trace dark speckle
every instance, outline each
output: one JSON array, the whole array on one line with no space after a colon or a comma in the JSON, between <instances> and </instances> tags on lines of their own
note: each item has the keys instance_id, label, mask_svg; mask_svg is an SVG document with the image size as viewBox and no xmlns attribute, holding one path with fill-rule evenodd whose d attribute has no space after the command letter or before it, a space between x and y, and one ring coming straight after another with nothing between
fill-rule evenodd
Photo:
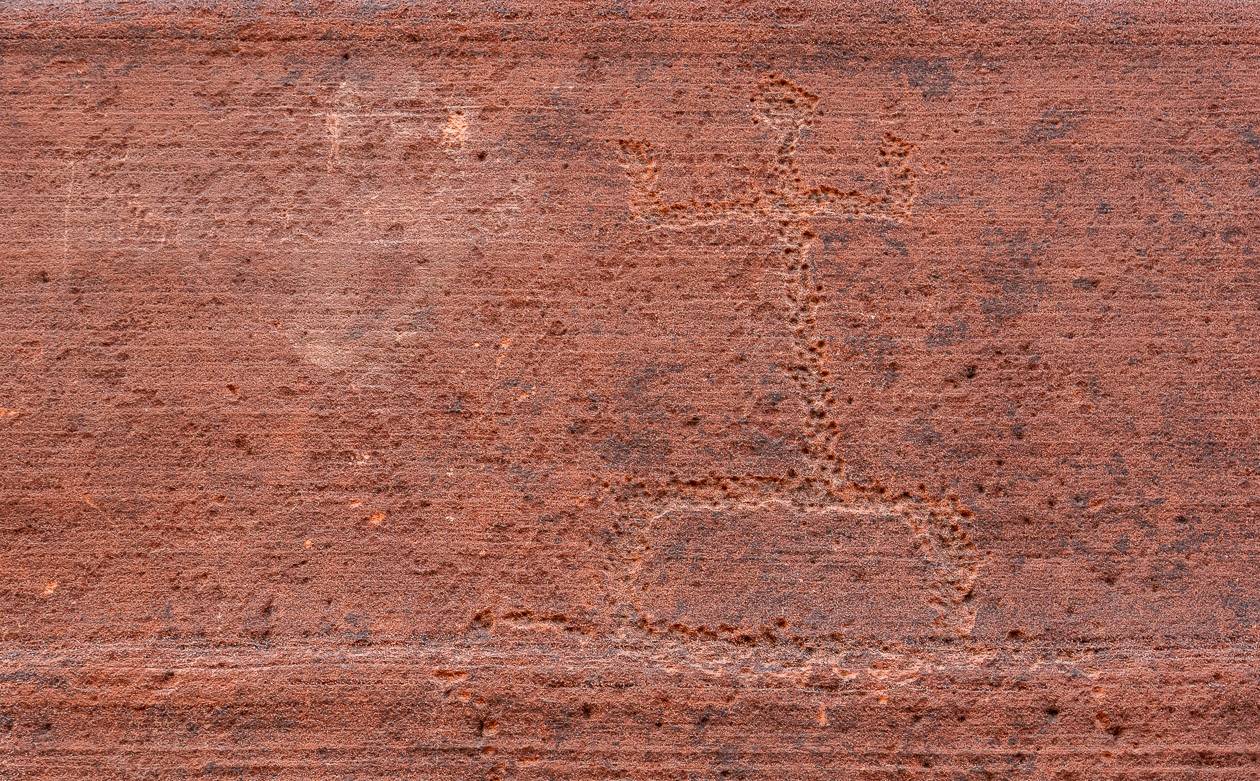
<instances>
[{"instance_id":1,"label":"dark speckle","mask_svg":"<svg viewBox=\"0 0 1260 781\"><path fill-rule=\"evenodd\" d=\"M932 348L950 346L955 345L967 340L969 328L967 323L957 319L953 324L939 324L933 327L925 338L925 345Z\"/></svg>"},{"instance_id":2,"label":"dark speckle","mask_svg":"<svg viewBox=\"0 0 1260 781\"><path fill-rule=\"evenodd\" d=\"M1039 143L1063 138L1075 130L1079 124L1081 116L1081 112L1055 109L1047 109L1029 131L1025 138L1025 143Z\"/></svg>"},{"instance_id":3,"label":"dark speckle","mask_svg":"<svg viewBox=\"0 0 1260 781\"><path fill-rule=\"evenodd\" d=\"M905 439L920 446L928 447L938 444L942 439L941 434L935 428L929 419L920 417L914 420L907 428L905 432Z\"/></svg>"},{"instance_id":4,"label":"dark speckle","mask_svg":"<svg viewBox=\"0 0 1260 781\"><path fill-rule=\"evenodd\" d=\"M954 78L953 73L947 62L942 59L902 59L895 63L896 72L905 77L910 87L918 89L923 97L930 100L946 95L951 88Z\"/></svg>"},{"instance_id":5,"label":"dark speckle","mask_svg":"<svg viewBox=\"0 0 1260 781\"><path fill-rule=\"evenodd\" d=\"M625 438L614 436L607 437L597 448L599 455L608 463L615 466L636 465L640 466L658 464L668 456L670 449L668 442L651 435L635 435Z\"/></svg>"}]
</instances>

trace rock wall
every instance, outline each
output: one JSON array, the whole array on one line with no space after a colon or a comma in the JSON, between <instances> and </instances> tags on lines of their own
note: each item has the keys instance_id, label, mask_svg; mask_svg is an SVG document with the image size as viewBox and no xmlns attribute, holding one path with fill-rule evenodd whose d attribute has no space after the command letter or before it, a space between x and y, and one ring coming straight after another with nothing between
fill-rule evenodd
<instances>
[{"instance_id":1,"label":"rock wall","mask_svg":"<svg viewBox=\"0 0 1260 781\"><path fill-rule=\"evenodd\" d=\"M1260 437L1260 260L1256 257L1260 179L1260 10L1235 4L737 2L144 2L11 2L0 23L0 774L10 779L526 779L551 780L1243 779L1260 777Z\"/></svg>"}]
</instances>

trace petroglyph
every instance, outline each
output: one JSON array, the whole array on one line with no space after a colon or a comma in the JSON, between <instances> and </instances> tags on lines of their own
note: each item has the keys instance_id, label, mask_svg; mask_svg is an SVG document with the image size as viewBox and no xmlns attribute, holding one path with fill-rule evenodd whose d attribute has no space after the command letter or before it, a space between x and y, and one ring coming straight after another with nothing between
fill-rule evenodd
<instances>
[{"instance_id":1,"label":"petroglyph","mask_svg":"<svg viewBox=\"0 0 1260 781\"><path fill-rule=\"evenodd\" d=\"M700 475L655 485L633 477L613 494L622 511L618 529L620 570L611 578L616 599L638 611L638 628L712 639L735 637L764 641L784 638L783 627L719 628L656 625L636 607L626 582L637 574L659 523L678 511L738 512L769 509L792 513L827 513L900 518L933 571L929 588L936 630L947 636L966 636L976 623L972 594L982 560L969 531L971 512L954 499L856 481L848 476L823 335L816 319L825 291L816 271L816 236L810 220L824 215L901 224L912 215L918 181L911 163L915 146L893 135L884 136L877 163L883 185L873 191L807 183L796 156L813 119L820 97L782 77L764 81L752 98L756 121L773 133L772 186L764 192L749 188L712 200L669 201L659 184L660 166L650 142L631 140L621 142L623 165L632 187L631 207L637 218L654 230L679 230L737 220L761 221L772 225L777 237L771 251L774 264L782 269L784 320L792 336L792 351L782 367L801 395L807 411L806 473L785 475Z\"/></svg>"}]
</instances>

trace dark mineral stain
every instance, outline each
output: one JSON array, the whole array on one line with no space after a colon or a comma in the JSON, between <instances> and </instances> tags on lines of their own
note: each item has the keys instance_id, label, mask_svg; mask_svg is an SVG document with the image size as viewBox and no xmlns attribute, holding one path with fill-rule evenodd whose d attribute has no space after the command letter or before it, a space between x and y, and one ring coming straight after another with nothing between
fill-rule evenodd
<instances>
[{"instance_id":1,"label":"dark mineral stain","mask_svg":"<svg viewBox=\"0 0 1260 781\"><path fill-rule=\"evenodd\" d=\"M906 79L910 87L918 90L925 99L930 100L947 95L954 81L954 74L947 60L938 58L934 59L915 58L898 60L894 64L894 70Z\"/></svg>"}]
</instances>

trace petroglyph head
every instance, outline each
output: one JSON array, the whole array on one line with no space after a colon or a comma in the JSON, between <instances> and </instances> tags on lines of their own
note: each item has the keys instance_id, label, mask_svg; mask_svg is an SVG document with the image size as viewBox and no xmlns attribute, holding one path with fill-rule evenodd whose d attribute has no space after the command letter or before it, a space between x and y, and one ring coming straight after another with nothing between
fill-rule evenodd
<instances>
[{"instance_id":1,"label":"petroglyph head","mask_svg":"<svg viewBox=\"0 0 1260 781\"><path fill-rule=\"evenodd\" d=\"M813 116L820 97L804 89L782 76L763 81L750 99L753 105L757 121L779 132L796 132Z\"/></svg>"}]
</instances>

